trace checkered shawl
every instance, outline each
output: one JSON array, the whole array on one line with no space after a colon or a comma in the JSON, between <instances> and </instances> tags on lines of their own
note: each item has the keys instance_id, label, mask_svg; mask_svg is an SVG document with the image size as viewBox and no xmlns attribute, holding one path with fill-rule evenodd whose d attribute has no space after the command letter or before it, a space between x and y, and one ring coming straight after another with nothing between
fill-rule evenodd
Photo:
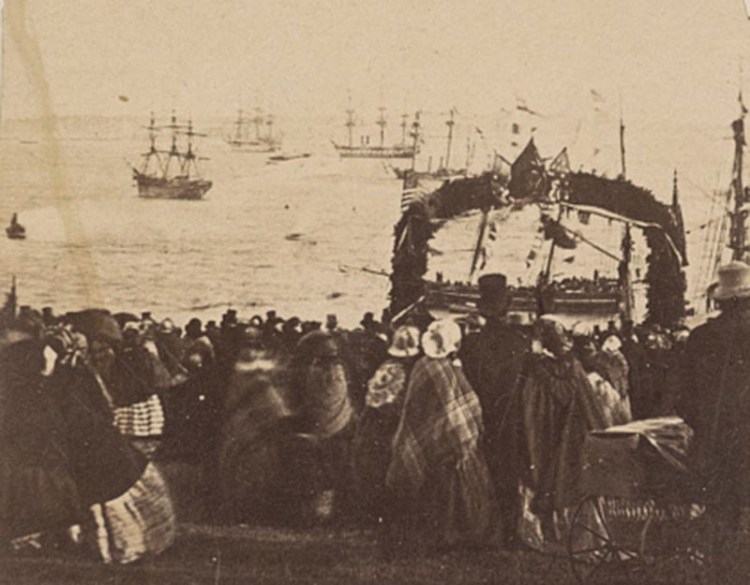
<instances>
[{"instance_id":1,"label":"checkered shawl","mask_svg":"<svg viewBox=\"0 0 750 585\"><path fill-rule=\"evenodd\" d=\"M148 399L128 406L114 409L114 422L121 434L131 437L156 437L162 435L165 421L163 408L160 399L156 394L152 394Z\"/></svg>"},{"instance_id":2,"label":"checkered shawl","mask_svg":"<svg viewBox=\"0 0 750 585\"><path fill-rule=\"evenodd\" d=\"M162 476L153 463L149 463L141 476L128 491L113 500L91 506L91 519L83 525L86 539L95 544L101 559L106 563L116 563L123 564L135 561L147 554L159 554L174 543L176 530L176 519L168 488Z\"/></svg>"},{"instance_id":3,"label":"checkered shawl","mask_svg":"<svg viewBox=\"0 0 750 585\"><path fill-rule=\"evenodd\" d=\"M477 396L470 386L460 366L456 366L447 358L437 359L424 357L415 364L409 380L403 414L392 445L392 457L387 476L387 484L390 489L401 494L414 496L419 492L430 470L441 465L458 463L477 448L479 437L483 430L481 407Z\"/></svg>"}]
</instances>

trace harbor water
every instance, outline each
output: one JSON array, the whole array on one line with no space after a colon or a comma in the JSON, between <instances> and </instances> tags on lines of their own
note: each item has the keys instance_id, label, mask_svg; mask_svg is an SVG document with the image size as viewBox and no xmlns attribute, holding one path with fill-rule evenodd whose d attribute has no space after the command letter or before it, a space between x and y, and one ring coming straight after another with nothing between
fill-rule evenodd
<instances>
[{"instance_id":1,"label":"harbor water","mask_svg":"<svg viewBox=\"0 0 750 585\"><path fill-rule=\"evenodd\" d=\"M328 313L336 313L343 324L353 326L367 309L378 313L386 305L389 282L385 273L390 272L393 227L400 214L401 184L379 160L341 160L325 140L302 142L291 149L313 151L310 157L268 165L268 155L235 152L216 134L200 142L204 174L215 183L203 201L142 200L137 197L126 159L135 162L146 147L143 130L116 135L75 136L52 140L32 135L5 136L0 142L0 219L6 223L15 211L28 232L26 241L0 240L0 290L9 289L12 275L17 277L19 303L36 307L51 306L58 312L94 306L129 312L151 311L156 318L171 317L181 323L193 316L216 320L229 307L245 318L272 308L287 316L323 320ZM467 279L476 232L476 219L467 218L432 240L431 273L440 270L453 280ZM514 235L501 234L486 266L510 273L513 282L529 277L528 254L540 242L532 224L513 219ZM616 264L579 245L580 250L561 258L560 269L589 277L596 268L604 274L615 274ZM603 245L617 252L618 238L608 223L592 229L609 235ZM691 201L683 201L689 225L703 221L703 210L691 211Z\"/></svg>"}]
</instances>

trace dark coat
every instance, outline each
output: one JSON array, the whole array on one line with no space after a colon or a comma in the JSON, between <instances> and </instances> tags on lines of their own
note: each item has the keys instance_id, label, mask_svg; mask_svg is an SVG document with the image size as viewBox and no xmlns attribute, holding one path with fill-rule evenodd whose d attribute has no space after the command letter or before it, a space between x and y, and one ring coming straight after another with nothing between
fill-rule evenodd
<instances>
[{"instance_id":1,"label":"dark coat","mask_svg":"<svg viewBox=\"0 0 750 585\"><path fill-rule=\"evenodd\" d=\"M117 356L115 378L110 386L112 396L115 407L123 407L132 405L146 400L153 394L155 385L154 380L155 373L152 361L146 349L140 346L124 348Z\"/></svg>"},{"instance_id":2,"label":"dark coat","mask_svg":"<svg viewBox=\"0 0 750 585\"><path fill-rule=\"evenodd\" d=\"M225 423L222 430L218 461L218 481L222 502L222 517L227 520L248 522L278 519L285 513L284 504L290 490L286 487L284 467L286 463L284 450L291 427L287 424L290 414L281 395L276 374L277 363L263 356L253 360L239 360L231 377L225 404Z\"/></svg>"},{"instance_id":3,"label":"dark coat","mask_svg":"<svg viewBox=\"0 0 750 585\"><path fill-rule=\"evenodd\" d=\"M695 431L691 452L694 472L700 475L705 495L709 501L728 509L750 506L750 398L750 314L725 314L693 330L688 340L681 369L681 394L677 403L677 411Z\"/></svg>"},{"instance_id":4,"label":"dark coat","mask_svg":"<svg viewBox=\"0 0 750 585\"><path fill-rule=\"evenodd\" d=\"M82 504L87 506L112 500L126 492L142 475L147 463L144 457L130 446L128 442L113 425L112 413L94 374L83 364L73 367L58 365L53 374L47 381L48 391L56 396L59 402L71 464L71 473L77 485Z\"/></svg>"},{"instance_id":5,"label":"dark coat","mask_svg":"<svg viewBox=\"0 0 750 585\"><path fill-rule=\"evenodd\" d=\"M500 422L500 418L506 409L508 401L515 387L524 364L524 360L530 349L530 342L522 332L496 319L490 319L479 333L469 335L465 340L459 353L467 379L479 397L483 412L485 425L488 435L493 435Z\"/></svg>"},{"instance_id":6,"label":"dark coat","mask_svg":"<svg viewBox=\"0 0 750 585\"><path fill-rule=\"evenodd\" d=\"M14 344L0 353L0 538L16 536L53 528L64 528L81 520L77 489L71 475L71 464L62 419L54 396L45 391L41 374L43 364L41 344L33 339Z\"/></svg>"},{"instance_id":7,"label":"dark coat","mask_svg":"<svg viewBox=\"0 0 750 585\"><path fill-rule=\"evenodd\" d=\"M519 379L527 355L530 349L530 341L522 332L496 319L490 319L480 332L467 336L459 353L465 374L479 398L482 409L485 428L485 443L488 459L492 460L502 440L498 435L502 420Z\"/></svg>"}]
</instances>

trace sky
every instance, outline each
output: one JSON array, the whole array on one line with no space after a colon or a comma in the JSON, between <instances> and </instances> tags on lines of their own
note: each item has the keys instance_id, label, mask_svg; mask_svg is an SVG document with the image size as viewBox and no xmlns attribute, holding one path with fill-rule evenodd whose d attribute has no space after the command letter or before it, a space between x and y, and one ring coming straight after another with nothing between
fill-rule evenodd
<instances>
[{"instance_id":1,"label":"sky","mask_svg":"<svg viewBox=\"0 0 750 585\"><path fill-rule=\"evenodd\" d=\"M623 111L633 178L669 198L673 169L692 174L705 192L727 181L727 158L732 158L729 125L738 112L737 96L743 86L750 95L750 22L744 0L630 0L621 3L608 0L450 0L64 0L4 0L3 30L2 117L6 119L76 116L126 116L143 120L153 110L160 119L174 109L197 120L220 116L230 121L238 108L261 107L277 116L283 129L284 119L312 117L344 121L344 109L354 107L360 120L374 123L379 105L387 107L391 132L398 132L399 113L420 110L433 119L437 132L444 132L443 116L452 108L462 117L507 115L521 102L543 115L529 126L566 127L562 139L541 145L545 156L553 156L563 144L579 147L574 167L599 146L581 148L580 122L598 116L600 128L588 141L595 145L609 139L607 171L616 172L618 118ZM715 170L720 163L725 167L719 180ZM701 166L706 155L715 159ZM589 167L603 170L596 161ZM343 137L342 125L334 128Z\"/></svg>"},{"instance_id":2,"label":"sky","mask_svg":"<svg viewBox=\"0 0 750 585\"><path fill-rule=\"evenodd\" d=\"M375 110L380 103L393 110L457 111L489 114L503 107L513 107L518 96L541 112L576 112L588 106L591 88L613 106L621 102L631 118L643 123L674 116L710 124L724 120L735 105L742 59L750 76L750 26L743 0L685 1L536 0L530 3L507 0L206 0L5 0L3 115L9 118L38 116L44 109L28 63L30 49L40 57L53 111L58 115L143 115L144 110L188 109L194 116L219 115L242 105L262 105L282 115L333 115L347 107Z\"/></svg>"}]
</instances>

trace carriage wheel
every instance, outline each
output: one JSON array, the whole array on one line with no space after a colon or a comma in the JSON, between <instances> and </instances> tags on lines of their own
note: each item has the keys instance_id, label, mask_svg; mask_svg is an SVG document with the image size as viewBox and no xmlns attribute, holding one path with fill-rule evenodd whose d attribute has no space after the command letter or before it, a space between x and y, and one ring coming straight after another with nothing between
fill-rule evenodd
<instances>
[{"instance_id":1,"label":"carriage wheel","mask_svg":"<svg viewBox=\"0 0 750 585\"><path fill-rule=\"evenodd\" d=\"M672 519L667 525L668 531L659 532L655 527L659 525L654 516L648 516L641 531L641 540L639 550L639 557L644 566L652 567L652 571L658 576L660 572L667 572L673 579L675 574L681 577L681 582L698 584L703 582L707 579L708 563L706 552L705 519L695 515L689 521ZM658 554L653 553L658 547Z\"/></svg>"},{"instance_id":2,"label":"carriage wheel","mask_svg":"<svg viewBox=\"0 0 750 585\"><path fill-rule=\"evenodd\" d=\"M601 498L596 496L588 496L579 503L571 517L567 548L572 571L579 583L584 584L592 582L596 574L607 572L609 582L619 577L629 580L634 576L630 573L639 565L639 555L630 548L622 548L614 539L601 503Z\"/></svg>"}]
</instances>

